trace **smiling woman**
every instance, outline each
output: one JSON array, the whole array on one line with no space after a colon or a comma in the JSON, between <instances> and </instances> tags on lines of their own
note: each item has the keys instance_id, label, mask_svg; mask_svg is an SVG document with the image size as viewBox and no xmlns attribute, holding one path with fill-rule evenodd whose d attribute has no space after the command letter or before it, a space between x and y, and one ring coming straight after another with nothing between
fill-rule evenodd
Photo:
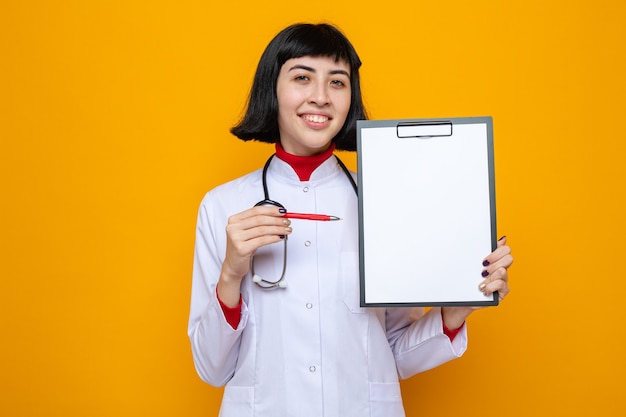
<instances>
[{"instance_id":1,"label":"smiling woman","mask_svg":"<svg viewBox=\"0 0 626 417\"><path fill-rule=\"evenodd\" d=\"M261 6L258 1L32 1L0 1L0 330L0 417L217 416L224 390L201 382L194 371L187 333L192 251L198 202L208 189L262 167L275 145L244 142L228 134L244 107L258 61L269 40L282 28L297 21L334 21L347 33L365 63L357 73L347 48L340 58L350 63L352 106L357 104L355 80L359 75L369 116L382 118L490 115L494 116L498 225L515 245L515 291L500 307L481 311L468 319L469 351L463 358L400 382L407 416L524 417L529 415L626 417L623 391L626 357L618 336L625 329L620 296L626 289L619 259L624 259L626 228L626 141L621 125L626 109L626 1L589 1L397 0L380 7L355 7L354 2L320 1L313 7L294 7L294 2L280 1ZM355 295L359 282L331 283L325 271L338 266L347 273L355 266L348 237L336 235L337 243L310 239L313 227L332 230L353 220L327 207L304 210L315 198L305 171L293 204L272 181L278 176L268 175L270 196L285 204L288 211L337 215L342 221L322 222L290 219L288 288L268 291L261 324L292 319L273 315L272 304L290 303L289 313L319 315L344 306L366 322ZM319 259L322 296L340 290L333 302L320 304L305 295L279 296L295 289L294 256L325 250L325 244L342 252ZM280 67L273 52L263 81L268 83L255 117L277 123L276 80ZM344 46L317 41L318 29L311 41L291 35L285 60L298 56L323 56ZM291 337L320 344L319 332L303 321ZM367 371L326 362L316 369L351 375ZM278 374L303 367L270 359L267 365ZM260 180L251 189L250 206L263 198ZM308 353L301 351L307 365L298 378L314 379ZM355 153L338 152L349 168L357 167ZM327 387L328 399L346 394L347 387ZM277 276L258 265L260 275L273 280ZM238 364L249 364L255 357L240 355ZM336 149L345 149L341 133L335 138ZM349 333L334 348L353 342ZM302 347L285 340L285 349ZM284 162L276 156L270 170ZM229 385L242 380L239 370ZM320 165L310 177L319 180ZM258 310L258 303L241 307Z\"/></svg>"},{"instance_id":2,"label":"smiling woman","mask_svg":"<svg viewBox=\"0 0 626 417\"><path fill-rule=\"evenodd\" d=\"M316 57L306 56L288 60L282 67L277 80L277 94L279 110L278 119L281 147L290 154L302 156L311 156L325 151L344 124L350 107L350 77L348 64L342 60L337 61L328 57Z\"/></svg>"},{"instance_id":3,"label":"smiling woman","mask_svg":"<svg viewBox=\"0 0 626 417\"><path fill-rule=\"evenodd\" d=\"M344 124L333 140L337 150L356 151L356 120L368 119L361 94L359 69L361 65L361 61L350 41L336 28L330 25L323 24L317 25L304 24L290 26L282 31L270 42L260 59L254 79L246 112L240 123L231 129L232 134L243 140L257 140L269 143L278 142L280 135L278 121L279 105L277 95L277 85L280 73L284 70L289 70L294 65L283 68L288 60L306 57L324 57L333 62L331 71L347 72L348 80L337 78L336 81L349 81L350 108Z\"/></svg>"},{"instance_id":4,"label":"smiling woman","mask_svg":"<svg viewBox=\"0 0 626 417\"><path fill-rule=\"evenodd\" d=\"M356 120L365 118L359 82L360 61L348 39L337 29L328 25L299 24L284 29L269 43L258 66L246 114L232 132L241 139L275 143L276 154L271 156L264 168L212 189L204 198L199 211L195 251L189 332L196 371L205 382L225 387L220 416L228 417L259 416L405 416L398 381L463 355L468 344L464 321L473 308L433 308L426 313L405 308L367 309L352 303L359 298L358 213L355 178L333 154L334 149L354 150L356 142ZM496 250L480 262L488 278L481 283L483 292L499 291L502 297L509 291L507 269L513 260L503 238ZM307 213L330 213L343 220L321 223L287 218L287 211ZM268 187L281 204L269 201ZM256 205L262 186L266 199ZM267 281L260 276L281 278Z\"/></svg>"}]
</instances>

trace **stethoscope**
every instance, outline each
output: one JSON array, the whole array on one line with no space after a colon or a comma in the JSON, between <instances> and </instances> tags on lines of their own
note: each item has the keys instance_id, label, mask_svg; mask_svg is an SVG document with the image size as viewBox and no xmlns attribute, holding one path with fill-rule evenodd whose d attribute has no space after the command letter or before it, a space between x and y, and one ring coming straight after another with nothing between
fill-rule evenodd
<instances>
[{"instance_id":1,"label":"stethoscope","mask_svg":"<svg viewBox=\"0 0 626 417\"><path fill-rule=\"evenodd\" d=\"M250 264L250 268L252 276L252 281L258 286L263 289L287 288L287 284L284 279L286 270L287 260L287 235L285 235L284 240L283 261L282 272L279 278L274 281L266 279L255 273L254 262L254 256L251 257ZM274 153L269 158L265 164L262 174L262 182L264 193L264 199L255 204L255 206L272 205L281 208L285 208L282 204L269 198L269 195L266 176L269 166L275 155ZM350 182L353 189L358 197L358 187L349 171L342 161L335 155L338 164L342 169Z\"/></svg>"}]
</instances>

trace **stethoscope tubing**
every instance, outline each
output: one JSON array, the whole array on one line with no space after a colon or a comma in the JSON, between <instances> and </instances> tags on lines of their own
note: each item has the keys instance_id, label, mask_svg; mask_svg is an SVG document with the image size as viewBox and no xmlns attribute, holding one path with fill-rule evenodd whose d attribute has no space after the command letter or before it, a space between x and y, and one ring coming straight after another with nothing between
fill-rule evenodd
<instances>
[{"instance_id":1,"label":"stethoscope tubing","mask_svg":"<svg viewBox=\"0 0 626 417\"><path fill-rule=\"evenodd\" d=\"M284 243L284 249L282 273L278 279L274 281L265 279L255 273L254 262L254 254L250 260L250 269L253 282L259 287L266 290L280 288L286 288L286 283L284 279L286 271L287 261L287 243L288 237L286 234L283 239ZM271 205L282 208L286 208L282 204L269 198L269 194L267 182L267 172L272 160L276 155L275 153L269 157L264 166L262 173L262 183L264 195L264 199L255 204L255 206L267 205ZM357 185L349 171L343 162L335 155L338 164L347 176L354 191L358 195L358 189Z\"/></svg>"}]
</instances>

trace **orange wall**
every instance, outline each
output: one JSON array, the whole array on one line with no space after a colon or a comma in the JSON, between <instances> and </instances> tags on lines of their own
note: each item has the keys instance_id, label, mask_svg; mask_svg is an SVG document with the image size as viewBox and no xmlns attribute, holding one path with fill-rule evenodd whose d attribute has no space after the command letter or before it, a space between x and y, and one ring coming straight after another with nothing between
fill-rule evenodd
<instances>
[{"instance_id":1,"label":"orange wall","mask_svg":"<svg viewBox=\"0 0 626 417\"><path fill-rule=\"evenodd\" d=\"M217 413L222 392L201 382L194 373L186 333L195 218L200 199L209 188L261 166L272 147L238 142L227 133L241 112L256 63L266 43L283 26L298 21L332 21L344 29L362 55L364 95L373 118L436 117L490 115L494 117L499 233L508 235L517 260L510 274L514 292L500 307L481 311L470 318L470 348L465 357L402 383L407 411L410 416L617 416L626 415L623 397L625 367L621 297L626 289L623 270L625 189L626 3L617 0L573 1L391 1L354 8L354 2L232 1L3 1L0 11L0 416L211 416ZM343 157L354 168L354 156Z\"/></svg>"}]
</instances>

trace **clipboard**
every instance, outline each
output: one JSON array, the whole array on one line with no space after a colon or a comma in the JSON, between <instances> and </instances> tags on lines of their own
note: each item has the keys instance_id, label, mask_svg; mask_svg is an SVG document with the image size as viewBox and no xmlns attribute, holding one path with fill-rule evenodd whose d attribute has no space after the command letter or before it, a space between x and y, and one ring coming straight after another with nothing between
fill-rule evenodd
<instances>
[{"instance_id":1,"label":"clipboard","mask_svg":"<svg viewBox=\"0 0 626 417\"><path fill-rule=\"evenodd\" d=\"M497 247L492 117L431 119L367 120L357 122L357 157L359 188L360 292L361 307L423 306L489 306L498 304L498 293L486 296L477 288L482 281L482 259Z\"/></svg>"}]
</instances>

